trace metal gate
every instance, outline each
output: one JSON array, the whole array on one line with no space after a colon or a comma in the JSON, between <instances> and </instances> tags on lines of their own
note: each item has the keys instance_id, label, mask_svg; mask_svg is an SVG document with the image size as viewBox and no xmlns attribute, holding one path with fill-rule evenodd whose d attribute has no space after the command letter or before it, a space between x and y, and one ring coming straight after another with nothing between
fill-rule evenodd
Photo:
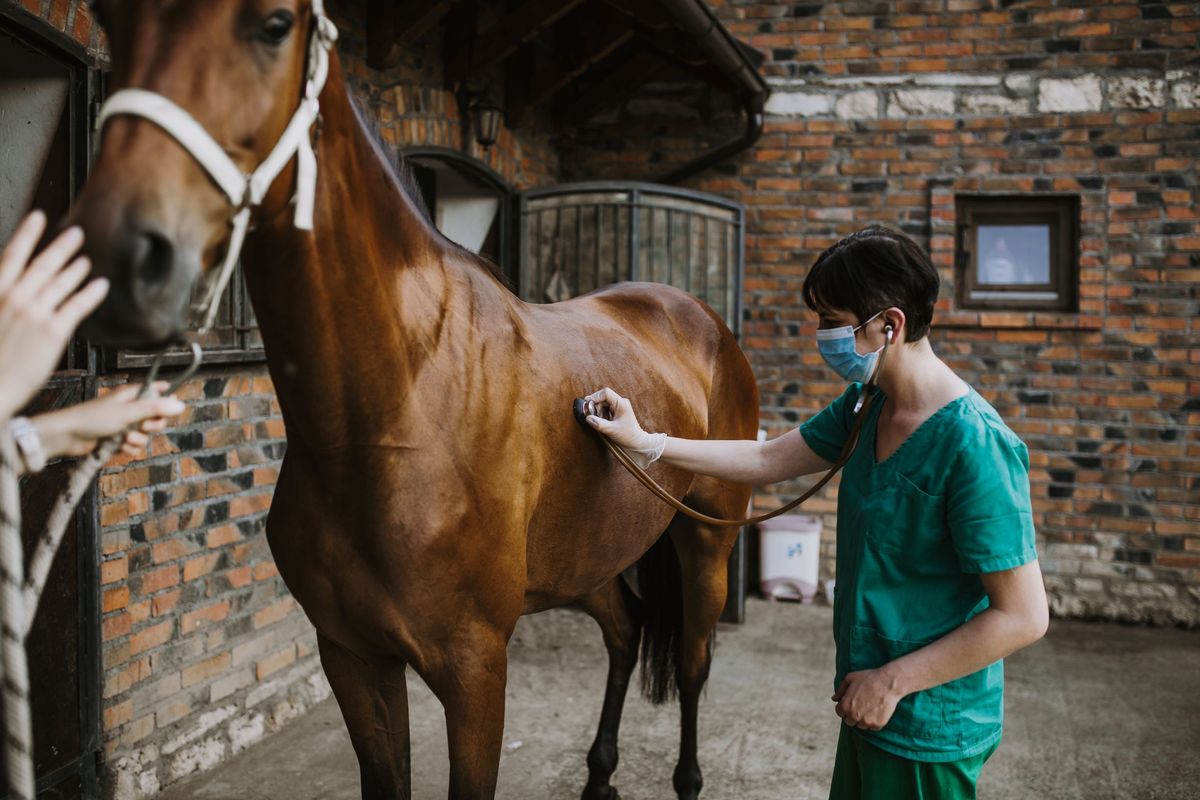
<instances>
[{"instance_id":1,"label":"metal gate","mask_svg":"<svg viewBox=\"0 0 1200 800\"><path fill-rule=\"evenodd\" d=\"M100 650L96 491L94 486L83 499L53 564L28 641L38 797L48 800L88 800L99 796L97 768L100 752ZM52 220L62 219L87 172L91 102L98 76L75 50L62 49L24 27L33 20L17 5L15 10L0 9L0 143L0 242L6 241L20 218L32 207L44 209ZM23 413L30 414L80 402L95 395L96 359L85 343L77 341L70 346L53 378ZM57 495L65 488L70 464L60 461L21 482L25 554L31 553ZM6 785L0 764L0 786Z\"/></svg>"},{"instance_id":2,"label":"metal gate","mask_svg":"<svg viewBox=\"0 0 1200 800\"><path fill-rule=\"evenodd\" d=\"M661 185L626 182L599 182L562 185L523 192L520 197L519 284L522 298L533 303L561 300L621 281L648 281L666 283L694 294L715 309L734 333L740 335L743 246L743 211L741 205L715 195Z\"/></svg>"},{"instance_id":3,"label":"metal gate","mask_svg":"<svg viewBox=\"0 0 1200 800\"><path fill-rule=\"evenodd\" d=\"M631 182L593 182L562 185L527 191L519 195L518 280L520 297L529 302L556 302L621 281L651 281L672 285L699 297L714 309L740 340L744 246L742 206L720 196L668 186ZM745 535L738 537L729 565L729 598L722 619L742 622L746 589Z\"/></svg>"}]
</instances>

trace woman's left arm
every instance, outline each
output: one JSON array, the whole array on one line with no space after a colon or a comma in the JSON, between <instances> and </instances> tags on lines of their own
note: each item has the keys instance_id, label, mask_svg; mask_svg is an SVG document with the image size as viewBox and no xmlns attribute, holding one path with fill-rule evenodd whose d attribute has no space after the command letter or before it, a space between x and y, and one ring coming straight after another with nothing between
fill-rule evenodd
<instances>
[{"instance_id":1,"label":"woman's left arm","mask_svg":"<svg viewBox=\"0 0 1200 800\"><path fill-rule=\"evenodd\" d=\"M832 698L837 703L836 712L849 726L878 731L887 724L900 700L906 695L936 686L975 672L1040 639L1047 631L1049 615L1045 591L1037 560L1012 569L981 574L980 578L989 597L989 607L940 639L878 668L848 674Z\"/></svg>"}]
</instances>

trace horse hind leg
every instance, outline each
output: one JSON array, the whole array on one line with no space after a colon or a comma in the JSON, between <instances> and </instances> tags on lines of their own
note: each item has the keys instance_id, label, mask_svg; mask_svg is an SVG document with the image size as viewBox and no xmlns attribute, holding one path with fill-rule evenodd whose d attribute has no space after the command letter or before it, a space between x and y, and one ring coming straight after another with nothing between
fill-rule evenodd
<instances>
[{"instance_id":1,"label":"horse hind leg","mask_svg":"<svg viewBox=\"0 0 1200 800\"><path fill-rule=\"evenodd\" d=\"M673 786L680 800L696 800L704 784L698 760L698 711L699 699L711 667L713 634L726 601L728 585L727 562L739 529L704 525L678 514L668 531L678 556L682 586L682 619L675 651L675 677L678 688L681 713L681 742L679 759L673 777ZM697 507L729 517L746 508L749 491L736 491L704 478L694 487L691 499Z\"/></svg>"},{"instance_id":2,"label":"horse hind leg","mask_svg":"<svg viewBox=\"0 0 1200 800\"><path fill-rule=\"evenodd\" d=\"M618 736L623 707L631 676L636 665L641 624L638 600L620 575L597 591L581 599L580 605L600 626L609 658L609 666L604 701L598 730L587 757L589 775L581 800L619 800L619 794L609 783L618 763Z\"/></svg>"},{"instance_id":3,"label":"horse hind leg","mask_svg":"<svg viewBox=\"0 0 1200 800\"><path fill-rule=\"evenodd\" d=\"M368 662L318 633L318 648L322 664L340 708L360 765L361 792L363 800L411 800L411 773L408 704L404 662L381 664Z\"/></svg>"}]
</instances>

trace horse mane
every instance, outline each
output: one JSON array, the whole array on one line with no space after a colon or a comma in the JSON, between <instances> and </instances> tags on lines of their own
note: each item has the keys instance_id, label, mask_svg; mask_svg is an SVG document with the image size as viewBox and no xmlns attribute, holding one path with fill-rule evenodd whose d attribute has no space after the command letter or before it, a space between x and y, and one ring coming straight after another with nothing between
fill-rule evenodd
<instances>
[{"instance_id":1,"label":"horse mane","mask_svg":"<svg viewBox=\"0 0 1200 800\"><path fill-rule=\"evenodd\" d=\"M365 112L355 92L347 91L350 106L377 157L387 166L398 187L429 227L441 240L466 261L488 273L510 291L516 293L508 278L492 260L473 252L450 240L437 229L433 216L421 191L411 164L400 150L387 147L380 132L377 119Z\"/></svg>"}]
</instances>

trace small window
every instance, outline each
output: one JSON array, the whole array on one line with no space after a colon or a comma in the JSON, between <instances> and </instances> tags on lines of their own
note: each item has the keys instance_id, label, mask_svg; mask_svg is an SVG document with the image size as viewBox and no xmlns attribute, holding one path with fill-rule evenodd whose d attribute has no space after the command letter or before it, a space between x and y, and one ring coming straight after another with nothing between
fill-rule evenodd
<instances>
[{"instance_id":1,"label":"small window","mask_svg":"<svg viewBox=\"0 0 1200 800\"><path fill-rule=\"evenodd\" d=\"M1077 308L1079 199L1073 196L960 196L956 198L958 229L956 265L959 307L966 309L1043 310L1073 311Z\"/></svg>"}]
</instances>

